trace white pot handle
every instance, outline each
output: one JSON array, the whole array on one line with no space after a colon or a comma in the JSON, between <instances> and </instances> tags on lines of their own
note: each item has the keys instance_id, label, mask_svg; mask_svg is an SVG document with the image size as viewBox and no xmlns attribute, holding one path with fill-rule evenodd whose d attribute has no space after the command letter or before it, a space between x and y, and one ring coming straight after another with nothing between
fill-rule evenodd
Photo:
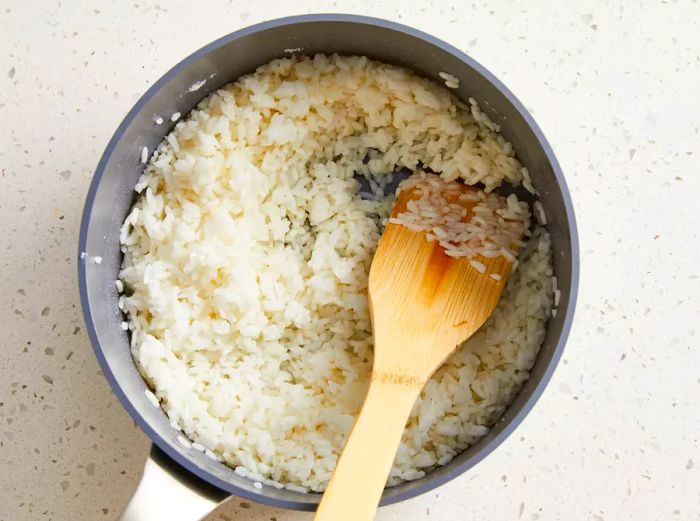
<instances>
[{"instance_id":1,"label":"white pot handle","mask_svg":"<svg viewBox=\"0 0 700 521\"><path fill-rule=\"evenodd\" d=\"M182 468L154 445L145 464L142 478L137 488L118 521L158 521L164 519L171 521L198 521L214 510L218 504L228 497L227 493L204 482Z\"/></svg>"}]
</instances>

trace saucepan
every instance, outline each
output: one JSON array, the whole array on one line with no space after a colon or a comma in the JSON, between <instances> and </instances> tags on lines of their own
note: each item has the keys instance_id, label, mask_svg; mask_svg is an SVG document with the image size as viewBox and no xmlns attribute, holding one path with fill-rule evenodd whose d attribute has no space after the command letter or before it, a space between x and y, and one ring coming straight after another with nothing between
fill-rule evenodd
<instances>
[{"instance_id":1,"label":"saucepan","mask_svg":"<svg viewBox=\"0 0 700 521\"><path fill-rule=\"evenodd\" d=\"M559 164L539 127L514 95L495 77L468 55L432 36L392 22L359 16L330 14L288 17L259 24L226 35L190 55L170 70L141 97L117 128L97 167L85 203L80 232L78 270L81 301L88 333L97 357L115 394L135 421L153 441L153 449L145 467L143 478L121 519L131 520L164 519L190 521L201 518L229 494L278 507L302 510L314 510L321 496L263 486L260 490L229 467L177 442L178 435L161 409L154 407L145 394L146 384L136 368L130 352L128 335L119 327L123 319L115 286L122 258L119 246L119 229L133 201L133 189L143 169L139 153L144 146L153 150L176 123L168 119L159 125L154 123L154 115L180 113L185 115L206 95L269 61L292 52L363 55L380 61L404 66L425 77L441 81L438 73L446 71L460 79L456 94L464 101L473 96L513 145L541 196L553 244L554 268L561 294L557 315L548 321L545 339L531 375L501 420L484 437L444 466L439 467L422 478L385 489L381 504L386 505L422 494L467 471L494 450L517 427L541 395L560 359L573 317L578 282L579 256L573 208Z\"/></svg>"}]
</instances>

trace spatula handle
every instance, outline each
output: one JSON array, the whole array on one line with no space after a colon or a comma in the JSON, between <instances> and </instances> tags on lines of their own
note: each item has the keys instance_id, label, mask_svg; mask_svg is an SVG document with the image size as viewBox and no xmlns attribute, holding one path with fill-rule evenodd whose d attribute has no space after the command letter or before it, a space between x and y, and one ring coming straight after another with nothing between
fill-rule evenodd
<instances>
[{"instance_id":1,"label":"spatula handle","mask_svg":"<svg viewBox=\"0 0 700 521\"><path fill-rule=\"evenodd\" d=\"M366 396L365 401L314 517L314 521L368 521L372 520L380 499L409 415L422 386L412 381L407 381L393 375L375 374Z\"/></svg>"}]
</instances>

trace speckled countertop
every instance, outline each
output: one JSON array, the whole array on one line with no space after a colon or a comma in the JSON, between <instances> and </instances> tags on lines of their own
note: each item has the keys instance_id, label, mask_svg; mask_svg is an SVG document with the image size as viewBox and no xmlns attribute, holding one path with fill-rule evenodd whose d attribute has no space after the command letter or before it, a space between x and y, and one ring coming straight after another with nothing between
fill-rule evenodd
<instances>
[{"instance_id":1,"label":"speckled countertop","mask_svg":"<svg viewBox=\"0 0 700 521\"><path fill-rule=\"evenodd\" d=\"M433 33L463 49L500 77L532 112L555 149L569 182L578 215L582 257L581 289L576 320L564 358L544 396L513 436L481 464L438 490L380 511L378 520L649 520L700 519L700 260L698 193L700 189L700 4L695 1L641 2L523 2L353 1L212 1L205 12L182 0L154 2L4 1L0 3L0 312L3 328L0 352L0 521L40 519L63 521L114 519L135 487L150 444L116 400L100 372L83 327L76 289L76 244L83 201L97 160L117 124L144 90L181 58L217 37L254 22L285 15L315 12L352 12L388 18ZM215 520L284 521L310 519L309 514L282 511L234 499L210 518Z\"/></svg>"}]
</instances>

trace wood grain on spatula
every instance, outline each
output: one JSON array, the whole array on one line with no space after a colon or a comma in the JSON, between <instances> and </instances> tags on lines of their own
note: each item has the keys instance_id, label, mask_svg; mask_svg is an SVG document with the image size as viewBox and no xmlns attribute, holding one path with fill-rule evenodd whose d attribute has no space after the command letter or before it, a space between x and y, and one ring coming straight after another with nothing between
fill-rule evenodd
<instances>
[{"instance_id":1,"label":"wood grain on spatula","mask_svg":"<svg viewBox=\"0 0 700 521\"><path fill-rule=\"evenodd\" d=\"M503 257L474 259L486 266L486 273L480 273L467 258L449 257L437 241L427 241L425 232L412 231L402 225L389 223L379 243L369 274L369 298L374 334L374 366L366 399L316 513L315 521L367 521L373 518L396 453L407 420L414 403L425 383L455 349L483 325L496 306L511 269L511 263ZM414 189L400 194L391 216L396 216L405 211L407 203L414 195ZM463 202L468 211L464 221L470 220L473 202ZM500 280L494 280L489 274L500 276ZM463 190L471 189L462 185Z\"/></svg>"}]
</instances>

